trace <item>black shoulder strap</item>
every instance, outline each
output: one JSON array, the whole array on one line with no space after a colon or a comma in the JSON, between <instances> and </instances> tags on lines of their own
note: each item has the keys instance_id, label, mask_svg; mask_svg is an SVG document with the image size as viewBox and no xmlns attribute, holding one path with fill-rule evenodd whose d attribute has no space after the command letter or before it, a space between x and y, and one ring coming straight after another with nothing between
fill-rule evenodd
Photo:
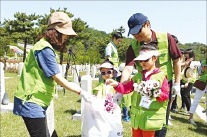
<instances>
[{"instance_id":1,"label":"black shoulder strap","mask_svg":"<svg viewBox=\"0 0 207 137\"><path fill-rule=\"evenodd\" d=\"M187 67L184 71L184 76L187 78L186 74L187 70L191 67Z\"/></svg>"}]
</instances>

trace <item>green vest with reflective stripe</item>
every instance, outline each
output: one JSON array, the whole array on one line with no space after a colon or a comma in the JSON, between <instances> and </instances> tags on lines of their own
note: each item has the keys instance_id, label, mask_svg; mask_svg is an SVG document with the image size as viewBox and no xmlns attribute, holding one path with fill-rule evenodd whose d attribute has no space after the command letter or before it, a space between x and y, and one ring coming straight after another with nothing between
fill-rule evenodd
<instances>
[{"instance_id":1,"label":"green vest with reflective stripe","mask_svg":"<svg viewBox=\"0 0 207 137\"><path fill-rule=\"evenodd\" d=\"M110 42L107 46L110 46L112 51L111 56L109 58L110 61L113 62L115 68L118 68L119 62L119 58L117 49L113 43L114 42Z\"/></svg>"},{"instance_id":2,"label":"green vest with reflective stripe","mask_svg":"<svg viewBox=\"0 0 207 137\"><path fill-rule=\"evenodd\" d=\"M167 105L168 101L162 102L161 103L157 101L156 102L156 98L153 98L151 103L149 109L144 108L139 106L140 101L142 96L138 93L135 91L134 90L132 95L131 102L131 108L130 112L131 116L131 123L133 128L136 129L139 127L140 129L145 130L160 130L166 122L166 113ZM151 76L151 79L156 80L160 82L160 84L161 86L163 81L165 77L165 76L164 72L160 72ZM140 73L138 73L131 79L135 82L133 83L140 83L142 79L142 74Z\"/></svg>"},{"instance_id":3,"label":"green vest with reflective stripe","mask_svg":"<svg viewBox=\"0 0 207 137\"><path fill-rule=\"evenodd\" d=\"M105 98L107 93L106 94L107 90L106 92L106 87L105 83L101 82L100 82L97 87L94 88L92 92L92 94L97 96L101 98ZM115 94L117 92L115 90L111 85L110 88L108 92L112 94Z\"/></svg>"},{"instance_id":4,"label":"green vest with reflective stripe","mask_svg":"<svg viewBox=\"0 0 207 137\"><path fill-rule=\"evenodd\" d=\"M160 65L156 67L158 67L162 70L161 71L166 73L167 75L168 81L172 80L173 75L172 68L171 58L170 58L168 50L168 40L167 33L157 32L156 31L156 35L158 43L158 48L160 55L158 59L158 65ZM136 57L139 55L140 48L141 48L140 44L137 40L133 40L132 43L132 47ZM138 71L143 69L140 68L140 67L139 63L136 63L136 65L138 69Z\"/></svg>"},{"instance_id":5,"label":"green vest with reflective stripe","mask_svg":"<svg viewBox=\"0 0 207 137\"><path fill-rule=\"evenodd\" d=\"M207 85L207 69L203 72L202 73L199 77L198 79L201 81L206 83ZM201 63L203 65L207 65L207 61L206 60L202 60Z\"/></svg>"},{"instance_id":6,"label":"green vest with reflective stripe","mask_svg":"<svg viewBox=\"0 0 207 137\"><path fill-rule=\"evenodd\" d=\"M55 92L55 88L56 84L54 80L53 80L51 76L50 78L46 77L44 73L39 66L36 58L34 54L35 54L35 51L45 49L43 48L47 47L51 48L54 52L54 50L50 44L46 41L43 39L39 40L30 51L25 61L24 65L18 86L16 91L15 94L16 97L21 99L25 102L26 101L35 103L43 107L45 107L49 106L50 103L53 98Z\"/></svg>"}]
</instances>

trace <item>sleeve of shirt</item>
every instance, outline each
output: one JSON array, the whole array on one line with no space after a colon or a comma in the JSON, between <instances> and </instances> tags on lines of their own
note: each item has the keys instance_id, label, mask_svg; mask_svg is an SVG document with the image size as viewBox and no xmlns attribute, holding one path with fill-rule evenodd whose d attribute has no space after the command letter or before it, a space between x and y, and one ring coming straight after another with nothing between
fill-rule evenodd
<instances>
[{"instance_id":1,"label":"sleeve of shirt","mask_svg":"<svg viewBox=\"0 0 207 137\"><path fill-rule=\"evenodd\" d=\"M131 81L125 84L119 83L117 87L114 88L116 91L122 94L127 94L131 93L134 89L133 85L133 81Z\"/></svg>"},{"instance_id":2,"label":"sleeve of shirt","mask_svg":"<svg viewBox=\"0 0 207 137\"><path fill-rule=\"evenodd\" d=\"M136 56L135 55L131 45L130 45L127 50L126 55L126 64L124 65L129 66L134 66L134 60Z\"/></svg>"},{"instance_id":3,"label":"sleeve of shirt","mask_svg":"<svg viewBox=\"0 0 207 137\"><path fill-rule=\"evenodd\" d=\"M169 91L170 91L168 82L167 78L165 78L162 84L161 90L161 94L160 97L157 97L157 101L159 102L163 102L167 100L169 97Z\"/></svg>"},{"instance_id":4,"label":"sleeve of shirt","mask_svg":"<svg viewBox=\"0 0 207 137\"><path fill-rule=\"evenodd\" d=\"M171 34L168 33L167 35L168 37L169 49L169 53L172 60L175 60L181 57L182 55L182 53L181 53L179 48L178 45L177 45L175 40L174 39L171 35Z\"/></svg>"},{"instance_id":5,"label":"sleeve of shirt","mask_svg":"<svg viewBox=\"0 0 207 137\"><path fill-rule=\"evenodd\" d=\"M46 76L49 77L50 77L59 73L60 73L59 67L57 61L56 62L56 57L54 52L53 50L49 48L46 48L40 51L36 51L35 55L37 59L38 63L40 67L43 71Z\"/></svg>"},{"instance_id":6,"label":"sleeve of shirt","mask_svg":"<svg viewBox=\"0 0 207 137\"><path fill-rule=\"evenodd\" d=\"M107 56L111 57L112 49L111 51L111 46L107 45L106 49L105 50L105 56Z\"/></svg>"}]
</instances>

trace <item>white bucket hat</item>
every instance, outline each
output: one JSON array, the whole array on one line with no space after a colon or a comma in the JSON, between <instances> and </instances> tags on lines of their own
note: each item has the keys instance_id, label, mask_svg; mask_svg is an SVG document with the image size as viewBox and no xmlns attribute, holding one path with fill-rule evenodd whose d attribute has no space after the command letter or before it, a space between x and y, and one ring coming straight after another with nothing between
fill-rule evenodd
<instances>
[{"instance_id":1,"label":"white bucket hat","mask_svg":"<svg viewBox=\"0 0 207 137\"><path fill-rule=\"evenodd\" d=\"M112 68L113 70L114 66L110 63L108 62L104 62L104 63L100 65L99 69L104 68Z\"/></svg>"}]
</instances>

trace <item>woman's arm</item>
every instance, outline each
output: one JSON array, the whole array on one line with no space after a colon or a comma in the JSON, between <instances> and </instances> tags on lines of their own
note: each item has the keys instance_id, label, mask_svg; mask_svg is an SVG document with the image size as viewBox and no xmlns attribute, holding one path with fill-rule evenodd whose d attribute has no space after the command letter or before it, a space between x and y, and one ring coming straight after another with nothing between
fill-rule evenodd
<instances>
[{"instance_id":1,"label":"woman's arm","mask_svg":"<svg viewBox=\"0 0 207 137\"><path fill-rule=\"evenodd\" d=\"M60 73L57 74L52 76L52 77L58 85L62 86L62 87L75 93L80 94L81 90L82 91L81 87L77 84L73 82L69 82L64 78L62 77Z\"/></svg>"}]
</instances>

